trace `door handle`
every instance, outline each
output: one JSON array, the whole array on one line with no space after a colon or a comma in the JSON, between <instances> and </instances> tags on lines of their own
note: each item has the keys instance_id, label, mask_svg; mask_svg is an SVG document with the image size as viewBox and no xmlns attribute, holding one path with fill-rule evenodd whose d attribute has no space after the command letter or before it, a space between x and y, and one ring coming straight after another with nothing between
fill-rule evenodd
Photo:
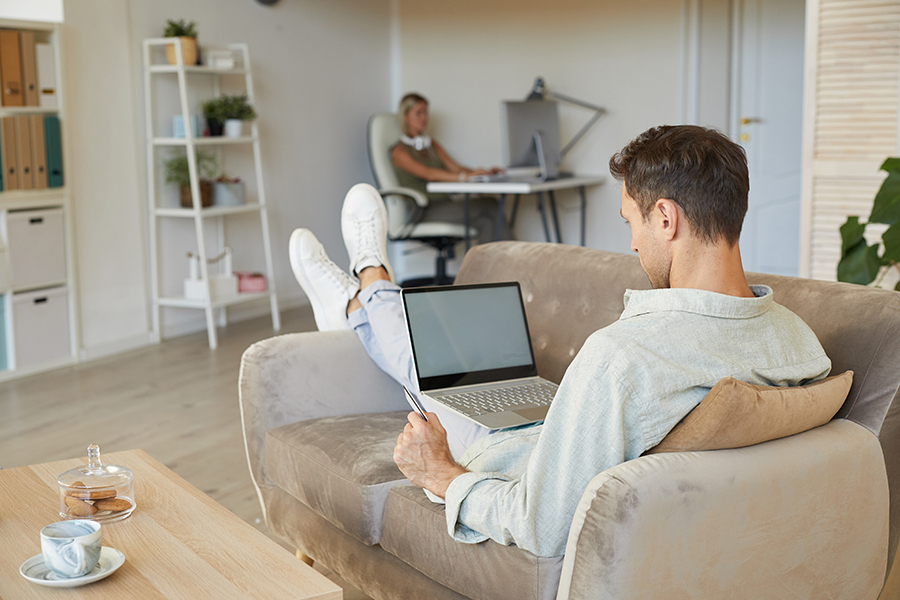
<instances>
[{"instance_id":1,"label":"door handle","mask_svg":"<svg viewBox=\"0 0 900 600\"><path fill-rule=\"evenodd\" d=\"M748 125L752 123L758 123L762 121L760 118L746 117L742 117L740 121L742 126L743 125Z\"/></svg>"}]
</instances>

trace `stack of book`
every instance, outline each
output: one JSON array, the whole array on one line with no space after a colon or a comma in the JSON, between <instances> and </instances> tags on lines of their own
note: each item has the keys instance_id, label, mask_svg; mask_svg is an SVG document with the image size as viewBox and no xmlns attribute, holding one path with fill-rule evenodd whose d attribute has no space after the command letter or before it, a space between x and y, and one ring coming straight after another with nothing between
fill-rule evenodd
<instances>
[{"instance_id":1,"label":"stack of book","mask_svg":"<svg viewBox=\"0 0 900 600\"><path fill-rule=\"evenodd\" d=\"M33 114L0 117L0 163L2 167L0 174L0 191L43 189L63 186L63 167L59 117Z\"/></svg>"},{"instance_id":2,"label":"stack of book","mask_svg":"<svg viewBox=\"0 0 900 600\"><path fill-rule=\"evenodd\" d=\"M46 109L53 109L57 108L55 63L53 49L50 44L36 43L35 32L27 30L0 29L0 87L2 91L0 102L4 107L23 106L31 106Z\"/></svg>"}]
</instances>

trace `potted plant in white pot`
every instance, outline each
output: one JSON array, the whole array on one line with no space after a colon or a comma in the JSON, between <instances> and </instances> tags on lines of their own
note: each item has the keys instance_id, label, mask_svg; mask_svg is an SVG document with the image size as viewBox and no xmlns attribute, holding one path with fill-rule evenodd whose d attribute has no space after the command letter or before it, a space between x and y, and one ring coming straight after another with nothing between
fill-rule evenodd
<instances>
[{"instance_id":1,"label":"potted plant in white pot","mask_svg":"<svg viewBox=\"0 0 900 600\"><path fill-rule=\"evenodd\" d=\"M197 64L199 55L197 41L196 23L192 21L188 22L181 20L176 21L172 20L167 20L167 24L164 31L164 37L168 38L177 37L180 43L182 51L182 55L185 65L193 65ZM173 65L177 64L176 48L174 44L169 44L166 48L166 56L168 63Z\"/></svg>"},{"instance_id":2,"label":"potted plant in white pot","mask_svg":"<svg viewBox=\"0 0 900 600\"><path fill-rule=\"evenodd\" d=\"M180 198L181 206L187 208L193 207L190 185L190 178L188 158L183 154L176 154L165 161L164 166L166 183L174 183L180 186ZM196 152L196 161L199 179L201 207L207 207L212 206L213 202L212 184L218 170L217 160L214 155L204 152Z\"/></svg>"},{"instance_id":3,"label":"potted plant in white pot","mask_svg":"<svg viewBox=\"0 0 900 600\"><path fill-rule=\"evenodd\" d=\"M252 120L256 118L256 112L250 104L246 95L224 95L203 103L202 108L210 129L210 135L220 135L224 127L225 137L240 137L243 133L243 122Z\"/></svg>"}]
</instances>

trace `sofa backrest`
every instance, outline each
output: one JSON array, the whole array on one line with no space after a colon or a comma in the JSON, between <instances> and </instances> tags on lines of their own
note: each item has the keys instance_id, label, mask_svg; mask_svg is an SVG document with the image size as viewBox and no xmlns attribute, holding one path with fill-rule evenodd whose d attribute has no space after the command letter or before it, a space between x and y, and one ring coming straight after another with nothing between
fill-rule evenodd
<instances>
[{"instance_id":1,"label":"sofa backrest","mask_svg":"<svg viewBox=\"0 0 900 600\"><path fill-rule=\"evenodd\" d=\"M900 293L855 285L762 274L747 273L750 284L765 284L773 288L776 301L799 315L815 332L832 362L832 374L853 370L855 374L849 397L835 418L845 418L860 424L878 436L883 451L891 494L889 560L891 566L900 538L900 371ZM569 364L590 334L616 320L624 309L623 294L626 289L648 289L650 284L636 257L586 248L530 242L499 242L475 247L468 252L458 274L457 283L520 281L539 372L548 379L559 382Z\"/></svg>"}]
</instances>

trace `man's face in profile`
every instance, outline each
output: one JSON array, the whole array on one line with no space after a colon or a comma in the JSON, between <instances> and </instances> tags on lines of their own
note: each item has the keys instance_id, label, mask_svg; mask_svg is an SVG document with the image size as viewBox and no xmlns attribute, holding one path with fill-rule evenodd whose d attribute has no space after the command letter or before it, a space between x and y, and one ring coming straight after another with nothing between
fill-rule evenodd
<instances>
[{"instance_id":1,"label":"man's face in profile","mask_svg":"<svg viewBox=\"0 0 900 600\"><path fill-rule=\"evenodd\" d=\"M657 289L670 288L670 276L671 260L668 255L656 229L653 225L658 216L653 213L645 221L635 200L628 195L627 188L623 182L620 214L630 227L631 231L631 249L638 254L641 266L647 275L653 288Z\"/></svg>"}]
</instances>

